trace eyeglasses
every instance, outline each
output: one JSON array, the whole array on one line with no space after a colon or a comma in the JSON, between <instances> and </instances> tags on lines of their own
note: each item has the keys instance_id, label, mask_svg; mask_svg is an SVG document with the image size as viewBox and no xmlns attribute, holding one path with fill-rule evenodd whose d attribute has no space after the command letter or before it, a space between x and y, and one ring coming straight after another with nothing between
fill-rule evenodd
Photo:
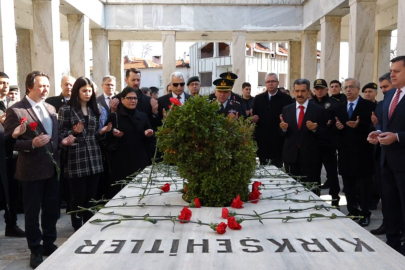
<instances>
[{"instance_id":1,"label":"eyeglasses","mask_svg":"<svg viewBox=\"0 0 405 270\"><path fill-rule=\"evenodd\" d=\"M277 80L273 80L271 81L267 81L264 83L273 84L279 82Z\"/></svg>"},{"instance_id":2,"label":"eyeglasses","mask_svg":"<svg viewBox=\"0 0 405 270\"><path fill-rule=\"evenodd\" d=\"M173 83L171 84L175 87L179 87L177 86L181 85L179 86L184 87L185 83L184 82L182 83Z\"/></svg>"},{"instance_id":3,"label":"eyeglasses","mask_svg":"<svg viewBox=\"0 0 405 270\"><path fill-rule=\"evenodd\" d=\"M124 99L130 100L134 101L139 99L136 97L124 97Z\"/></svg>"},{"instance_id":4,"label":"eyeglasses","mask_svg":"<svg viewBox=\"0 0 405 270\"><path fill-rule=\"evenodd\" d=\"M354 85L349 85L344 87L345 90L349 89L353 89L358 88Z\"/></svg>"}]
</instances>

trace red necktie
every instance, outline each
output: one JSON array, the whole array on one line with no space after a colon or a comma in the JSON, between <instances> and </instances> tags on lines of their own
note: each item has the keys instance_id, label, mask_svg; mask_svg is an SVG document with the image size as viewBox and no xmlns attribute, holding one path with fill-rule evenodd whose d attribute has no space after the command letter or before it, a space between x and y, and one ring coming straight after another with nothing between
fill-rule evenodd
<instances>
[{"instance_id":1,"label":"red necktie","mask_svg":"<svg viewBox=\"0 0 405 270\"><path fill-rule=\"evenodd\" d=\"M306 107L302 106L297 107L300 109L298 121L298 127L300 130L303 121L304 115L304 108Z\"/></svg>"},{"instance_id":2,"label":"red necktie","mask_svg":"<svg viewBox=\"0 0 405 270\"><path fill-rule=\"evenodd\" d=\"M390 119L397 105L398 105L400 94L402 92L401 89L398 89L396 94L392 102L389 112L389 119Z\"/></svg>"}]
</instances>

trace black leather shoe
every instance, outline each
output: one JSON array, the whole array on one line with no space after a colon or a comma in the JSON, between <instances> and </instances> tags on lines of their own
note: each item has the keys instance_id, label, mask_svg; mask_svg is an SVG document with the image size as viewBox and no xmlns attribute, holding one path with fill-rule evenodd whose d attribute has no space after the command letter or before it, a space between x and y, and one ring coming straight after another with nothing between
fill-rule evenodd
<instances>
[{"instance_id":1,"label":"black leather shoe","mask_svg":"<svg viewBox=\"0 0 405 270\"><path fill-rule=\"evenodd\" d=\"M323 189L329 189L330 187L329 182L327 181L318 188Z\"/></svg>"},{"instance_id":2,"label":"black leather shoe","mask_svg":"<svg viewBox=\"0 0 405 270\"><path fill-rule=\"evenodd\" d=\"M358 222L360 226L364 227L369 226L370 222L370 217L367 217L367 216L363 218Z\"/></svg>"},{"instance_id":3,"label":"black leather shoe","mask_svg":"<svg viewBox=\"0 0 405 270\"><path fill-rule=\"evenodd\" d=\"M43 262L43 258L41 253L37 252L38 253L31 253L30 260L30 266L34 269L35 269Z\"/></svg>"},{"instance_id":4,"label":"black leather shoe","mask_svg":"<svg viewBox=\"0 0 405 270\"><path fill-rule=\"evenodd\" d=\"M12 228L6 228L5 231L5 236L14 237L25 237L26 235L26 233L22 230L21 230L17 225Z\"/></svg>"},{"instance_id":5,"label":"black leather shoe","mask_svg":"<svg viewBox=\"0 0 405 270\"><path fill-rule=\"evenodd\" d=\"M371 234L376 235L382 235L386 233L385 228L385 226L383 222L380 227L376 229L370 231Z\"/></svg>"},{"instance_id":6,"label":"black leather shoe","mask_svg":"<svg viewBox=\"0 0 405 270\"><path fill-rule=\"evenodd\" d=\"M48 247L44 247L42 254L44 256L50 256L53 252L57 250L58 247L56 245L52 245Z\"/></svg>"}]
</instances>

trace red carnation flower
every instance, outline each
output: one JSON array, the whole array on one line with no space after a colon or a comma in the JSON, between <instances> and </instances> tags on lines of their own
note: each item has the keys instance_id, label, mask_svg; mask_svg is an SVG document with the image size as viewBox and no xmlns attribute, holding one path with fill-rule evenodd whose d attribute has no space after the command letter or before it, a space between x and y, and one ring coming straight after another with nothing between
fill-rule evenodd
<instances>
[{"instance_id":1,"label":"red carnation flower","mask_svg":"<svg viewBox=\"0 0 405 270\"><path fill-rule=\"evenodd\" d=\"M258 189L259 186L263 184L262 183L257 181L253 181L255 182L252 184L252 191L256 189Z\"/></svg>"},{"instance_id":2,"label":"red carnation flower","mask_svg":"<svg viewBox=\"0 0 405 270\"><path fill-rule=\"evenodd\" d=\"M222 218L227 218L229 215L229 210L226 208L222 208Z\"/></svg>"},{"instance_id":3,"label":"red carnation flower","mask_svg":"<svg viewBox=\"0 0 405 270\"><path fill-rule=\"evenodd\" d=\"M180 101L178 99L171 97L170 100L171 103L175 105L181 106L182 105Z\"/></svg>"},{"instance_id":4,"label":"red carnation flower","mask_svg":"<svg viewBox=\"0 0 405 270\"><path fill-rule=\"evenodd\" d=\"M30 124L30 128L32 131L36 131L35 130L38 125L38 123L36 122L31 122Z\"/></svg>"},{"instance_id":5,"label":"red carnation flower","mask_svg":"<svg viewBox=\"0 0 405 270\"><path fill-rule=\"evenodd\" d=\"M222 222L218 224L216 228L217 233L220 234L224 234L226 231L227 224L226 224L223 222Z\"/></svg>"},{"instance_id":6,"label":"red carnation flower","mask_svg":"<svg viewBox=\"0 0 405 270\"><path fill-rule=\"evenodd\" d=\"M249 197L249 201L251 201L251 203L256 203L254 204L258 203L261 194L258 189L254 189L250 194Z\"/></svg>"},{"instance_id":7,"label":"red carnation flower","mask_svg":"<svg viewBox=\"0 0 405 270\"><path fill-rule=\"evenodd\" d=\"M189 208L185 206L181 211L181 213L178 217L179 220L185 220L189 221L190 220L192 215L192 211L188 209ZM187 222L180 221L180 223L185 223Z\"/></svg>"},{"instance_id":8,"label":"red carnation flower","mask_svg":"<svg viewBox=\"0 0 405 270\"><path fill-rule=\"evenodd\" d=\"M240 197L238 194L237 196L233 201L231 205L234 208L243 208L243 203L240 199Z\"/></svg>"},{"instance_id":9,"label":"red carnation flower","mask_svg":"<svg viewBox=\"0 0 405 270\"><path fill-rule=\"evenodd\" d=\"M236 221L235 217L228 217L227 219L229 228L235 230L241 230L242 226Z\"/></svg>"},{"instance_id":10,"label":"red carnation flower","mask_svg":"<svg viewBox=\"0 0 405 270\"><path fill-rule=\"evenodd\" d=\"M201 204L198 198L196 198L195 197L194 202L196 208L201 208Z\"/></svg>"},{"instance_id":11,"label":"red carnation flower","mask_svg":"<svg viewBox=\"0 0 405 270\"><path fill-rule=\"evenodd\" d=\"M20 119L20 124L21 124L26 121L27 121L27 117L24 117Z\"/></svg>"},{"instance_id":12,"label":"red carnation flower","mask_svg":"<svg viewBox=\"0 0 405 270\"><path fill-rule=\"evenodd\" d=\"M170 191L170 185L171 184L167 183L160 188L163 192L167 192Z\"/></svg>"}]
</instances>

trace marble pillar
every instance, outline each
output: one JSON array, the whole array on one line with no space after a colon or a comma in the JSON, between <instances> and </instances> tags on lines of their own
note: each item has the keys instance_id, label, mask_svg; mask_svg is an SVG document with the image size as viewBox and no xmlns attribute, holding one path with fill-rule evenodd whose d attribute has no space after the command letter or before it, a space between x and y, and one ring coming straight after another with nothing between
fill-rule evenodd
<instances>
[{"instance_id":1,"label":"marble pillar","mask_svg":"<svg viewBox=\"0 0 405 270\"><path fill-rule=\"evenodd\" d=\"M17 39L17 59L19 82L18 84L20 89L20 96L22 97L25 92L25 80L28 74L33 71L32 62L33 57L34 59L33 42L33 31L28 29L16 29Z\"/></svg>"},{"instance_id":2,"label":"marble pillar","mask_svg":"<svg viewBox=\"0 0 405 270\"><path fill-rule=\"evenodd\" d=\"M9 76L10 80L10 84L17 84L17 65L15 45L16 43L16 32L15 28L14 7L14 0L0 0L0 70L4 72Z\"/></svg>"},{"instance_id":3,"label":"marble pillar","mask_svg":"<svg viewBox=\"0 0 405 270\"><path fill-rule=\"evenodd\" d=\"M108 42L107 31L103 29L92 29L91 32L92 38L92 42L93 48L92 46L93 56L93 80L99 89L99 93L101 93L101 89L102 79L104 76L109 75L108 62Z\"/></svg>"},{"instance_id":4,"label":"marble pillar","mask_svg":"<svg viewBox=\"0 0 405 270\"><path fill-rule=\"evenodd\" d=\"M308 79L311 83L316 79L317 71L317 41L318 31L302 31L301 60L301 78Z\"/></svg>"},{"instance_id":5,"label":"marble pillar","mask_svg":"<svg viewBox=\"0 0 405 270\"><path fill-rule=\"evenodd\" d=\"M217 42L213 42L213 55L214 59L215 57L219 57L219 43Z\"/></svg>"},{"instance_id":6,"label":"marble pillar","mask_svg":"<svg viewBox=\"0 0 405 270\"><path fill-rule=\"evenodd\" d=\"M397 27L397 56L405 55L405 6L405 0L398 0L398 8Z\"/></svg>"},{"instance_id":7,"label":"marble pillar","mask_svg":"<svg viewBox=\"0 0 405 270\"><path fill-rule=\"evenodd\" d=\"M89 39L89 20L87 16L79 14L68 14L67 17L68 22L69 42L70 69L70 75L76 78L83 76L90 77L90 62Z\"/></svg>"},{"instance_id":8,"label":"marble pillar","mask_svg":"<svg viewBox=\"0 0 405 270\"><path fill-rule=\"evenodd\" d=\"M60 61L59 57L60 37L60 17L59 12L60 0L32 0L33 13L32 11L33 19L33 44L34 56L32 60L33 70L39 70L48 74L50 79L50 91L49 96L59 95L61 91L60 86L61 73L59 66Z\"/></svg>"},{"instance_id":9,"label":"marble pillar","mask_svg":"<svg viewBox=\"0 0 405 270\"><path fill-rule=\"evenodd\" d=\"M116 77L116 90L120 92L121 92L124 87L124 67L122 50L123 42L120 40L110 40L109 43L109 49L110 69L110 73L111 75Z\"/></svg>"},{"instance_id":10,"label":"marble pillar","mask_svg":"<svg viewBox=\"0 0 405 270\"><path fill-rule=\"evenodd\" d=\"M375 32L375 50L374 73L374 82L377 82L379 77L388 72L389 72L390 66L391 41L391 30L380 30Z\"/></svg>"},{"instance_id":11,"label":"marble pillar","mask_svg":"<svg viewBox=\"0 0 405 270\"><path fill-rule=\"evenodd\" d=\"M339 79L340 46L341 28L341 16L326 16L321 18L321 45L320 74L320 78L325 79L329 86L330 81L333 80Z\"/></svg>"},{"instance_id":12,"label":"marble pillar","mask_svg":"<svg viewBox=\"0 0 405 270\"><path fill-rule=\"evenodd\" d=\"M232 61L232 72L236 74L239 77L235 81L232 92L242 95L242 85L246 80L246 55L245 57L246 51L246 32L242 31L236 31L232 33L231 63Z\"/></svg>"},{"instance_id":13,"label":"marble pillar","mask_svg":"<svg viewBox=\"0 0 405 270\"><path fill-rule=\"evenodd\" d=\"M290 41L289 43L288 64L288 82L287 89L290 89L292 94L293 86L293 82L297 79L301 77L301 41Z\"/></svg>"},{"instance_id":14,"label":"marble pillar","mask_svg":"<svg viewBox=\"0 0 405 270\"><path fill-rule=\"evenodd\" d=\"M375 18L376 0L349 0L350 7L349 44L349 69L348 76L360 81L361 87L367 83L372 81L374 76L374 65L375 31Z\"/></svg>"},{"instance_id":15,"label":"marble pillar","mask_svg":"<svg viewBox=\"0 0 405 270\"><path fill-rule=\"evenodd\" d=\"M163 68L163 87L165 95L166 93L166 87L170 82L171 79L170 76L174 71L175 73L176 65L176 35L175 31L162 31L162 56L163 64L162 62Z\"/></svg>"}]
</instances>

